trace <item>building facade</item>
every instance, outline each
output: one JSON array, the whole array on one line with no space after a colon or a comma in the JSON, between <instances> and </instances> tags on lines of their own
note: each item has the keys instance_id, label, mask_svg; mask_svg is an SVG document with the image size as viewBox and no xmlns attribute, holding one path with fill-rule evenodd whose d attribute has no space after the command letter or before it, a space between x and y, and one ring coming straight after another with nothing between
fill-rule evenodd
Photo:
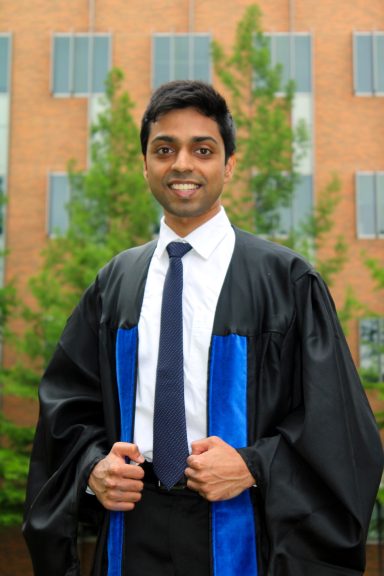
<instances>
[{"instance_id":1,"label":"building facade","mask_svg":"<svg viewBox=\"0 0 384 576\"><path fill-rule=\"evenodd\" d=\"M38 269L41 251L51 233L67 224L66 204L69 192L66 174L67 160L75 157L80 167L87 167L90 125L96 117L107 71L114 65L124 70L126 88L136 105L135 114L138 121L153 88L173 78L195 78L216 82L209 50L212 40L218 40L228 51L233 43L236 27L250 1L151 0L147 1L129 0L41 0L10 2L0 2L0 184L7 199L1 219L0 240L8 255L1 261L0 278L3 283L15 277L28 302L27 279ZM300 166L302 177L290 208L281 212L281 230L285 233L312 209L319 192L336 173L341 181L341 200L335 211L335 225L328 247L340 233L348 244L348 262L332 290L337 304L342 305L347 284L368 309L384 316L383 302L363 261L368 256L384 262L384 8L382 0L337 0L260 0L258 4L263 14L262 25L269 40L272 62L282 64L283 78L295 80L296 91L292 112L293 123L303 117L309 129L311 146ZM368 366L372 360L372 347L363 344L383 338L384 326L381 318L368 318L353 326L349 337L355 359ZM383 374L384 359L378 360Z\"/></svg>"},{"instance_id":2,"label":"building facade","mask_svg":"<svg viewBox=\"0 0 384 576\"><path fill-rule=\"evenodd\" d=\"M0 247L7 252L0 260L0 284L16 279L20 295L29 304L28 279L39 269L42 248L56 229L65 229L68 222L65 207L70 195L66 173L68 159L76 159L79 167L86 169L89 155L89 129L98 112L106 74L112 66L121 68L125 75L125 86L136 105L134 114L138 122L153 89L163 82L173 79L196 78L216 83L210 51L212 40L218 40L227 51L233 45L237 23L252 0L0 0L0 187L8 202L1 208ZM332 289L337 306L342 306L348 285L367 310L363 318L353 323L348 336L356 364L384 378L384 302L364 261L368 257L384 264L384 0L259 0L263 28L268 38L272 62L281 64L284 79L295 80L296 92L292 109L292 123L304 119L309 129L310 148L298 167L302 176L291 205L281 212L281 233L286 233L314 208L319 193L336 173L341 183L341 199L335 210L335 226L323 251L326 255L340 234L348 244L348 260ZM3 404L19 421L28 421L24 407L11 399ZM6 348L3 360L9 363L13 357Z\"/></svg>"}]
</instances>

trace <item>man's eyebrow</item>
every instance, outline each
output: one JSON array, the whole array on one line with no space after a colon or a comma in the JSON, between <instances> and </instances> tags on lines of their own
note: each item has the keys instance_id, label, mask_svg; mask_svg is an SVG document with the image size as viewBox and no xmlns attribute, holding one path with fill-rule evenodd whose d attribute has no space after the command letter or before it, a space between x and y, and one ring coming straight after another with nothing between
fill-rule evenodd
<instances>
[{"instance_id":1,"label":"man's eyebrow","mask_svg":"<svg viewBox=\"0 0 384 576\"><path fill-rule=\"evenodd\" d=\"M177 139L171 136L165 135L161 135L161 134L157 136L149 143L154 143L158 141L167 142L175 142Z\"/></svg>"},{"instance_id":2,"label":"man's eyebrow","mask_svg":"<svg viewBox=\"0 0 384 576\"><path fill-rule=\"evenodd\" d=\"M210 136L206 136L202 135L203 136L198 136L193 138L192 141L198 143L198 142L211 141L215 143L216 144L218 144L218 142L214 137Z\"/></svg>"},{"instance_id":3,"label":"man's eyebrow","mask_svg":"<svg viewBox=\"0 0 384 576\"><path fill-rule=\"evenodd\" d=\"M167 142L171 143L178 142L178 138L164 134L161 134L157 136L149 143L151 144L155 143L159 141L163 142ZM207 135L200 135L202 136L197 136L192 138L191 141L194 143L204 142L207 141L211 141L216 144L218 144L218 142L214 137Z\"/></svg>"}]
</instances>

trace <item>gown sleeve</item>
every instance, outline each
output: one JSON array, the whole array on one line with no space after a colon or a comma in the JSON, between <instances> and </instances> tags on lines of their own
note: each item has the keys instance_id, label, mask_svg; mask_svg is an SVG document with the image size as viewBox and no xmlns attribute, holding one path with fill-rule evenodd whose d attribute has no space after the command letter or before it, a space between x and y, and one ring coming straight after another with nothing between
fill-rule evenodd
<instances>
[{"instance_id":1,"label":"gown sleeve","mask_svg":"<svg viewBox=\"0 0 384 576\"><path fill-rule=\"evenodd\" d=\"M383 453L377 427L336 315L332 299L323 280L312 270L294 282L295 305L296 311L291 332L295 340L293 351L292 395L298 398L294 408L274 430L270 436L260 438L253 446L241 449L240 452L257 481L269 543L269 575L274 576L344 576L362 575L365 564L365 545L370 518L382 472Z\"/></svg>"},{"instance_id":2,"label":"gown sleeve","mask_svg":"<svg viewBox=\"0 0 384 576\"><path fill-rule=\"evenodd\" d=\"M59 343L42 379L39 390L40 412L31 458L26 499L23 532L29 548L35 574L39 576L78 576L80 572L76 541L79 517L95 518L102 511L95 497L85 495L88 476L93 466L108 452L104 424L98 355L98 331L100 312L100 301L96 282L85 293L79 304L68 321Z\"/></svg>"}]
</instances>

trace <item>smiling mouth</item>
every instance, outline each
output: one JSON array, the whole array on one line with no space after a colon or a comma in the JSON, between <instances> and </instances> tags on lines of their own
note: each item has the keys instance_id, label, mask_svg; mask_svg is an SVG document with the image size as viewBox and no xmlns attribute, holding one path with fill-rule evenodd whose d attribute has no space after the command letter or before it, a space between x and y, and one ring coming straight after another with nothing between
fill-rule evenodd
<instances>
[{"instance_id":1,"label":"smiling mouth","mask_svg":"<svg viewBox=\"0 0 384 576\"><path fill-rule=\"evenodd\" d=\"M172 189L172 190L190 192L196 190L201 187L201 185L194 183L173 183L168 186Z\"/></svg>"}]
</instances>

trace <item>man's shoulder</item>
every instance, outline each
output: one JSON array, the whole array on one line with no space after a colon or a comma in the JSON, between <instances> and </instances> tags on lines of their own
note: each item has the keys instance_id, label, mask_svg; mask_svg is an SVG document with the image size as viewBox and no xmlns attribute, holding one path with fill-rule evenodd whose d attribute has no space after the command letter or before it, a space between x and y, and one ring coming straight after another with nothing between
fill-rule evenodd
<instances>
[{"instance_id":1,"label":"man's shoulder","mask_svg":"<svg viewBox=\"0 0 384 576\"><path fill-rule=\"evenodd\" d=\"M254 264L257 269L263 268L276 267L277 271L287 271L293 280L306 273L314 269L312 266L304 257L293 250L285 246L258 236L241 229L234 227L236 238L236 243L238 248L237 253L250 265Z\"/></svg>"},{"instance_id":2,"label":"man's shoulder","mask_svg":"<svg viewBox=\"0 0 384 576\"><path fill-rule=\"evenodd\" d=\"M117 254L108 262L103 266L98 275L100 279L105 279L113 275L132 271L134 269L138 270L141 268L145 269L147 267L155 249L157 244L157 240L153 240L145 244L127 249Z\"/></svg>"},{"instance_id":3,"label":"man's shoulder","mask_svg":"<svg viewBox=\"0 0 384 576\"><path fill-rule=\"evenodd\" d=\"M286 261L298 259L304 262L306 262L305 258L301 255L293 250L281 244L264 238L236 227L234 227L236 240L241 246L244 249L252 253L264 254L267 256L284 258Z\"/></svg>"}]
</instances>

